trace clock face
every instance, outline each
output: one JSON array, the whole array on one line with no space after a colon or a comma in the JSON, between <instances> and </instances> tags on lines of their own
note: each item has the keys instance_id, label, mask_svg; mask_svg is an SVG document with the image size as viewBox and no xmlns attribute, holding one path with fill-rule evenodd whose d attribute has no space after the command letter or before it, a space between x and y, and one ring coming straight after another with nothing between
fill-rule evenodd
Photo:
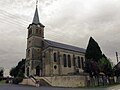
<instances>
[{"instance_id":1,"label":"clock face","mask_svg":"<svg viewBox=\"0 0 120 90\"><path fill-rule=\"evenodd\" d=\"M37 25L37 27L40 27L40 25Z\"/></svg>"}]
</instances>

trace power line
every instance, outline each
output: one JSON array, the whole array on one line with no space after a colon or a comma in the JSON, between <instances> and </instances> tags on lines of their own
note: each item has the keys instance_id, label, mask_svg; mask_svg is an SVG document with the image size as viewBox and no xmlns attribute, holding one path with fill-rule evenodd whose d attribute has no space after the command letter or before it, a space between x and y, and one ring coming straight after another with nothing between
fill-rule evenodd
<instances>
[{"instance_id":1,"label":"power line","mask_svg":"<svg viewBox=\"0 0 120 90\"><path fill-rule=\"evenodd\" d=\"M1 19L2 19L1 22L3 22L3 23L8 23L9 25L12 24L19 26L25 27L27 22L28 23L28 21L25 21L24 19L21 18L20 17L16 19L12 17L16 17L16 16L5 11L0 9L0 11L2 11L3 13L0 13L0 16L2 16L3 18L0 18ZM65 33L64 32L57 31L50 29L49 31L47 30L47 32L49 32L49 34L51 34L52 37L60 38L63 37L63 33L65 35ZM68 38L64 38L64 40L68 41ZM16 22L18 22L16 23ZM9 23L11 23L9 24ZM7 18L7 19L6 18ZM19 21L18 21L19 20ZM51 33L52 33L52 34ZM59 33L59 34L58 34Z\"/></svg>"}]
</instances>

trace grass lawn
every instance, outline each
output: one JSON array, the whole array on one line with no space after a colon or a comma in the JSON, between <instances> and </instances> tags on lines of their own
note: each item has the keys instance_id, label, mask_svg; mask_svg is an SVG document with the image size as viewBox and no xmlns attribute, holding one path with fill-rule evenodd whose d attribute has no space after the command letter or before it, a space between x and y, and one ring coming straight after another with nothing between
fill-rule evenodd
<instances>
[{"instance_id":1,"label":"grass lawn","mask_svg":"<svg viewBox=\"0 0 120 90\"><path fill-rule=\"evenodd\" d=\"M0 84L4 84L5 82L5 80L1 80L3 81L0 81Z\"/></svg>"},{"instance_id":2,"label":"grass lawn","mask_svg":"<svg viewBox=\"0 0 120 90\"><path fill-rule=\"evenodd\" d=\"M90 86L86 87L88 86L82 87L77 87L80 88L107 88L112 87L118 85L120 85L120 84L114 84L112 85L99 86Z\"/></svg>"}]
</instances>

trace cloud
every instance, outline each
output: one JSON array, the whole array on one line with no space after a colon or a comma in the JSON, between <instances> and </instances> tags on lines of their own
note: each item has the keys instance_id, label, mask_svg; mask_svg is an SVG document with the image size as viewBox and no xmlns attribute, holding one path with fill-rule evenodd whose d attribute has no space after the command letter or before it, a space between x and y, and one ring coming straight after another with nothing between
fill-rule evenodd
<instances>
[{"instance_id":1,"label":"cloud","mask_svg":"<svg viewBox=\"0 0 120 90\"><path fill-rule=\"evenodd\" d=\"M92 36L98 43L101 47L104 53L110 58L114 60L115 60L115 53L116 51L120 52L119 46L120 44L120 30L119 32L120 26L120 20L119 22L120 14L120 1L118 0L67 0L39 0L39 6L38 4L40 20L45 26L45 38L59 42L67 43L68 44L86 48L88 43L89 37ZM32 21L35 9L35 0L6 0L2 1L2 0L0 2L0 43L0 66L5 66L5 68L9 68L13 66L19 61L23 58L25 58L26 43L27 33L27 27Z\"/></svg>"},{"instance_id":2,"label":"cloud","mask_svg":"<svg viewBox=\"0 0 120 90\"><path fill-rule=\"evenodd\" d=\"M25 58L25 54L26 42L26 29L21 19L20 18L19 19L17 15L15 18L15 16L7 13L7 12L0 10L1 14L0 15L0 22L1 20L0 25L1 25L0 28L0 43L1 41L0 46L0 66L4 67L5 68L9 68L15 66L15 64L23 58ZM14 18L12 17L14 16Z\"/></svg>"},{"instance_id":3,"label":"cloud","mask_svg":"<svg viewBox=\"0 0 120 90\"><path fill-rule=\"evenodd\" d=\"M119 43L120 30L119 32L120 26L119 28L120 23L119 19L120 17L120 13L119 8L120 10L120 5L118 0L113 1L113 0L91 0L92 1L87 0L81 1L83 0L70 0L69 2L65 1L67 2L60 1L53 3L53 5L46 8L45 7L45 11L44 10L43 15L45 12L49 15L50 16L45 16L47 17L46 22L45 22L47 26L46 31L46 37L49 38L62 42L71 44L84 47L85 49L87 45L86 46L89 37L92 36L97 40L103 51L108 57L113 59L114 61L115 59L115 54L114 54L117 50L118 52L120 51L119 49L120 41ZM49 11L49 13L46 12L47 11ZM64 38L64 39L61 38L65 37ZM68 39L69 37L69 41ZM44 19L44 16L43 17Z\"/></svg>"}]
</instances>

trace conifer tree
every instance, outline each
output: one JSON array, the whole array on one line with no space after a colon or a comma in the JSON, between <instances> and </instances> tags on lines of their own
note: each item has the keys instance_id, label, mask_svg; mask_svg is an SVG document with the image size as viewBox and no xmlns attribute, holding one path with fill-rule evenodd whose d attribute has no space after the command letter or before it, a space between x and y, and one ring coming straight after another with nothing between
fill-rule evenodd
<instances>
[{"instance_id":1,"label":"conifer tree","mask_svg":"<svg viewBox=\"0 0 120 90\"><path fill-rule=\"evenodd\" d=\"M89 41L86 52L85 56L87 60L91 60L91 59L97 62L99 61L97 60L100 60L102 56L102 52L97 42L91 37L90 37Z\"/></svg>"}]
</instances>

